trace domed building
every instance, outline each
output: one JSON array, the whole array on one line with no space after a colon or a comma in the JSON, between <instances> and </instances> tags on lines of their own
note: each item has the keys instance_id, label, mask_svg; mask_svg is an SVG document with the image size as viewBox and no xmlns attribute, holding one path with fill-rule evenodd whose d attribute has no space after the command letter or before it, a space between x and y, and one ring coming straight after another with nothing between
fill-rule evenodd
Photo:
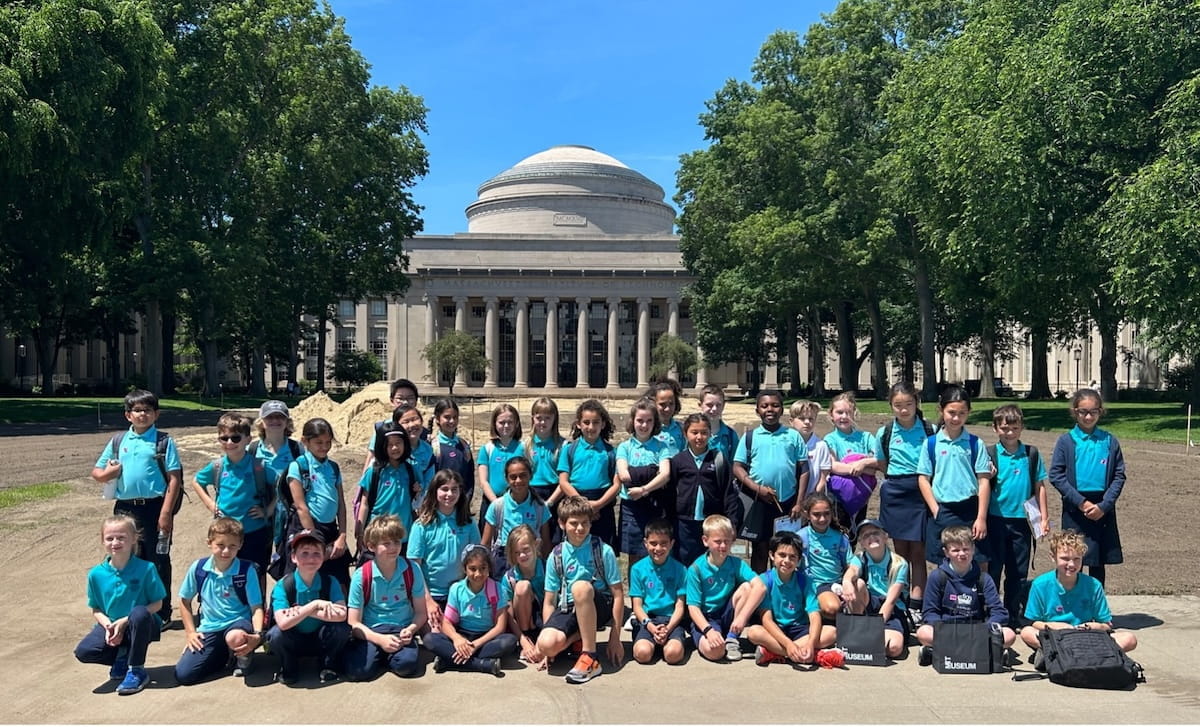
<instances>
[{"instance_id":1,"label":"domed building","mask_svg":"<svg viewBox=\"0 0 1200 727\"><path fill-rule=\"evenodd\" d=\"M673 233L674 210L664 202L663 188L613 157L585 146L556 146L528 157L479 185L477 199L466 207L468 232L451 235L420 235L406 242L412 284L404 296L393 300L342 301L330 350L360 348L379 355L389 379L405 377L428 386L450 384L420 357L420 350L447 330L463 330L482 339L492 367L455 380L455 387L570 388L643 388L649 383L650 352L660 335L669 332L694 343L695 338L680 291L689 279L681 263L678 236ZM706 371L684 379L686 386L706 383ZM315 358L307 359L306 370L315 371Z\"/></svg>"}]
</instances>

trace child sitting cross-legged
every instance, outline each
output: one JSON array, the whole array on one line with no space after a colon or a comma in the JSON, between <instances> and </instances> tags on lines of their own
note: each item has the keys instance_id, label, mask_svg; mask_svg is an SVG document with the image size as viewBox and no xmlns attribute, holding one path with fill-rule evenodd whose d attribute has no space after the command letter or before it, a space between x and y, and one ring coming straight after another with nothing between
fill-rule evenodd
<instances>
[{"instance_id":1,"label":"child sitting cross-legged","mask_svg":"<svg viewBox=\"0 0 1200 727\"><path fill-rule=\"evenodd\" d=\"M680 664L685 656L686 633L683 624L686 617L686 570L681 563L671 556L673 545L671 524L665 520L657 519L647 524L643 543L649 557L638 561L630 570L630 591L636 631L633 644L634 659L643 664L649 663L660 648L667 664Z\"/></svg>"},{"instance_id":2,"label":"child sitting cross-legged","mask_svg":"<svg viewBox=\"0 0 1200 727\"><path fill-rule=\"evenodd\" d=\"M746 637L756 645L755 663L763 667L773 661L788 661L798 664L812 664L818 649L832 646L836 638L835 629L822 629L821 612L813 582L807 578L803 569L799 567L804 557L802 541L797 534L787 531L775 532L769 542L770 556L774 567L752 581L751 600L760 602L761 625L751 625L746 630Z\"/></svg>"},{"instance_id":3,"label":"child sitting cross-legged","mask_svg":"<svg viewBox=\"0 0 1200 727\"><path fill-rule=\"evenodd\" d=\"M728 553L736 536L731 521L723 515L711 515L704 519L702 540L708 552L698 558L687 570L687 605L692 624L692 638L701 656L713 662L725 657L732 661L742 659L739 637L761 599L761 592L755 598L751 584L756 575L747 563Z\"/></svg>"},{"instance_id":4,"label":"child sitting cross-legged","mask_svg":"<svg viewBox=\"0 0 1200 727\"><path fill-rule=\"evenodd\" d=\"M517 639L513 634L507 633L509 616L504 595L491 575L491 559L487 548L476 543L465 547L460 560L466 576L451 586L440 630L424 637L424 645L435 654L434 671L440 673L450 669L488 673L501 676L503 657L516 651Z\"/></svg>"}]
</instances>

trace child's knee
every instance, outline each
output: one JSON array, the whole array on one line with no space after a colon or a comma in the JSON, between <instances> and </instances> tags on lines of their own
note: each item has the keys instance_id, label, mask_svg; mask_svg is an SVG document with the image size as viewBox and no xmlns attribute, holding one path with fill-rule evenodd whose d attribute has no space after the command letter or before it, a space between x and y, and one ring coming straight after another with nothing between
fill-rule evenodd
<instances>
[{"instance_id":1,"label":"child's knee","mask_svg":"<svg viewBox=\"0 0 1200 727\"><path fill-rule=\"evenodd\" d=\"M633 646L633 654L636 661L642 664L649 664L653 658L655 651L654 643L647 640L643 639L635 642Z\"/></svg>"},{"instance_id":2,"label":"child's knee","mask_svg":"<svg viewBox=\"0 0 1200 727\"><path fill-rule=\"evenodd\" d=\"M566 647L566 634L556 629L546 628L541 631L537 638L536 643L538 648L543 654L552 655L559 653Z\"/></svg>"},{"instance_id":3,"label":"child's knee","mask_svg":"<svg viewBox=\"0 0 1200 727\"><path fill-rule=\"evenodd\" d=\"M1022 627L1020 634L1022 641L1031 648L1036 649L1040 648L1040 643L1038 637L1038 631L1031 626Z\"/></svg>"},{"instance_id":4,"label":"child's knee","mask_svg":"<svg viewBox=\"0 0 1200 727\"><path fill-rule=\"evenodd\" d=\"M580 580L571 585L571 592L575 603L577 607L581 604L591 604L595 593L594 586L590 580Z\"/></svg>"},{"instance_id":5,"label":"child's knee","mask_svg":"<svg viewBox=\"0 0 1200 727\"><path fill-rule=\"evenodd\" d=\"M1137 638L1132 632L1124 631L1114 631L1111 635L1123 652L1128 652L1134 650L1137 646Z\"/></svg>"},{"instance_id":6,"label":"child's knee","mask_svg":"<svg viewBox=\"0 0 1200 727\"><path fill-rule=\"evenodd\" d=\"M685 655L685 650L682 642L677 640L671 639L663 647L663 651L664 661L672 665L681 663Z\"/></svg>"},{"instance_id":7,"label":"child's knee","mask_svg":"<svg viewBox=\"0 0 1200 727\"><path fill-rule=\"evenodd\" d=\"M929 625L923 625L918 628L916 635L921 644L927 646L932 646L934 631L933 626Z\"/></svg>"},{"instance_id":8,"label":"child's knee","mask_svg":"<svg viewBox=\"0 0 1200 727\"><path fill-rule=\"evenodd\" d=\"M1003 642L1005 647L1011 647L1015 641L1016 635L1012 628L1007 627L1003 627L1002 630Z\"/></svg>"},{"instance_id":9,"label":"child's knee","mask_svg":"<svg viewBox=\"0 0 1200 727\"><path fill-rule=\"evenodd\" d=\"M526 600L532 596L532 585L530 581L526 580L516 582L514 589L513 602Z\"/></svg>"}]
</instances>

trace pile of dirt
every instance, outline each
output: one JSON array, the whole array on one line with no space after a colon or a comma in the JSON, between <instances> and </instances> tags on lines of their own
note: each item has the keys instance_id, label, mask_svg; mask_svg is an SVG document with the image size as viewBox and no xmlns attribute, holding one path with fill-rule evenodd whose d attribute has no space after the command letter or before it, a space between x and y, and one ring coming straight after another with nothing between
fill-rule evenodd
<instances>
[{"instance_id":1,"label":"pile of dirt","mask_svg":"<svg viewBox=\"0 0 1200 727\"><path fill-rule=\"evenodd\" d=\"M365 447L370 441L374 423L390 418L392 410L388 404L389 385L386 381L371 385L356 393L342 403L332 400L323 392L318 392L300 402L290 411L298 429L303 428L303 423L313 418L325 418L332 426L336 440L344 446Z\"/></svg>"}]
</instances>

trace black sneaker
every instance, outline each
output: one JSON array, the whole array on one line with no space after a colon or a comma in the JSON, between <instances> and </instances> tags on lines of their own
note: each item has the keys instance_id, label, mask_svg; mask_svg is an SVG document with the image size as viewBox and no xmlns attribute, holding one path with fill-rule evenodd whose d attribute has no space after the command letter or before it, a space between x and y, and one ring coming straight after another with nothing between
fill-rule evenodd
<instances>
[{"instance_id":1,"label":"black sneaker","mask_svg":"<svg viewBox=\"0 0 1200 727\"><path fill-rule=\"evenodd\" d=\"M275 681L286 686L293 686L297 684L298 680L297 676L286 674L282 671L275 673L274 677Z\"/></svg>"},{"instance_id":2,"label":"black sneaker","mask_svg":"<svg viewBox=\"0 0 1200 727\"><path fill-rule=\"evenodd\" d=\"M441 656L436 656L433 662L433 668L435 673L444 673L447 669L447 665Z\"/></svg>"},{"instance_id":3,"label":"black sneaker","mask_svg":"<svg viewBox=\"0 0 1200 727\"><path fill-rule=\"evenodd\" d=\"M1039 672L1046 672L1046 669L1044 661L1044 652L1039 649L1034 651L1031 659L1034 669Z\"/></svg>"},{"instance_id":4,"label":"black sneaker","mask_svg":"<svg viewBox=\"0 0 1200 727\"><path fill-rule=\"evenodd\" d=\"M917 660L919 666L926 667L931 665L933 660L932 653L932 648L929 646L922 646L918 652Z\"/></svg>"},{"instance_id":5,"label":"black sneaker","mask_svg":"<svg viewBox=\"0 0 1200 727\"><path fill-rule=\"evenodd\" d=\"M339 678L338 672L329 668L324 668L320 671L319 678L319 682L322 684L326 684L336 682Z\"/></svg>"}]
</instances>

